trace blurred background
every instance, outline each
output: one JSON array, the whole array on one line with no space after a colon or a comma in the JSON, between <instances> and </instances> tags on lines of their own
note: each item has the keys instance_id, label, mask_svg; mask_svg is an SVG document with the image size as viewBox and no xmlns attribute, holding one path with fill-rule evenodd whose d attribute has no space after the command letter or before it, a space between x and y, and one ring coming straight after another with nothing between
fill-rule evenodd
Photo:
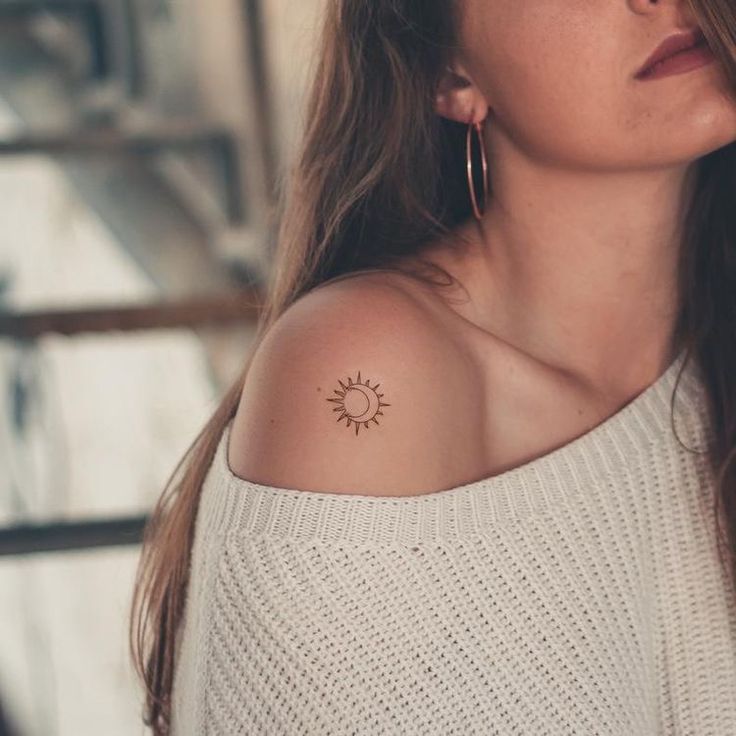
<instances>
[{"instance_id":1,"label":"blurred background","mask_svg":"<svg viewBox=\"0 0 736 736\"><path fill-rule=\"evenodd\" d=\"M0 734L24 736L143 734L140 691L127 656L127 619L142 528L171 471L240 369L247 356L275 237L275 190L290 162L302 123L303 96L319 22L319 0L0 0L0 465Z\"/></svg>"}]
</instances>

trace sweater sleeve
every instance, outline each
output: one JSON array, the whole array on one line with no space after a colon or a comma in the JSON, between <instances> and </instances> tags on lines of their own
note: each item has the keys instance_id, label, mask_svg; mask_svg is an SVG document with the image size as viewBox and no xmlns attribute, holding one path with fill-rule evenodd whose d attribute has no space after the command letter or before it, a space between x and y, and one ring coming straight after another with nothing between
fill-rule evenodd
<instances>
[{"instance_id":1,"label":"sweater sleeve","mask_svg":"<svg viewBox=\"0 0 736 736\"><path fill-rule=\"evenodd\" d=\"M638 659L643 656L628 633L615 638L586 619L590 613L573 602L553 601L554 589L535 595L531 592L544 584L509 537L500 532L498 540L436 541L414 545L365 543L353 545L256 537L250 540L231 536L220 550L207 602L204 685L206 734L472 734L645 733L653 713ZM578 622L568 619L576 607ZM599 692L605 692L602 712Z\"/></svg>"}]
</instances>

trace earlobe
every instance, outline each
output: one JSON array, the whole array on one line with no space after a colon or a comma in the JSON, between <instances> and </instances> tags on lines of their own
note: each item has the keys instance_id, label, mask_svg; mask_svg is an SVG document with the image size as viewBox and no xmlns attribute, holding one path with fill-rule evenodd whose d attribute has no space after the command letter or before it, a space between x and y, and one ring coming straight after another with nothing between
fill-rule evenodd
<instances>
[{"instance_id":1,"label":"earlobe","mask_svg":"<svg viewBox=\"0 0 736 736\"><path fill-rule=\"evenodd\" d=\"M435 98L435 111L441 116L456 122L468 123L480 121L485 118L488 107L482 94L468 78L454 71L448 65L440 81Z\"/></svg>"}]
</instances>

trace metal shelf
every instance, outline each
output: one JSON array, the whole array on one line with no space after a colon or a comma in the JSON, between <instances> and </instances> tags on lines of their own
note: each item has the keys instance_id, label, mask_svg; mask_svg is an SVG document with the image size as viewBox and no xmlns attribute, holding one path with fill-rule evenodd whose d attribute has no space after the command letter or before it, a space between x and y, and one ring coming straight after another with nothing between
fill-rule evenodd
<instances>
[{"instance_id":1,"label":"metal shelf","mask_svg":"<svg viewBox=\"0 0 736 736\"><path fill-rule=\"evenodd\" d=\"M137 516L112 519L81 521L63 521L41 524L29 524L0 528L0 556L12 556L64 551L75 551L101 547L137 545L141 543L144 529L150 516Z\"/></svg>"}]
</instances>

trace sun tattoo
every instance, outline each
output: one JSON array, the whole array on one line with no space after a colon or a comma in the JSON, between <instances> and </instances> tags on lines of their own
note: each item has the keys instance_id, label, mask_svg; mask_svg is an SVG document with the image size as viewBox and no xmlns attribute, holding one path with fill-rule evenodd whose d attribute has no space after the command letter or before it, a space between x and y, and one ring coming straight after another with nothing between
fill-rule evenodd
<instances>
[{"instance_id":1,"label":"sun tattoo","mask_svg":"<svg viewBox=\"0 0 736 736\"><path fill-rule=\"evenodd\" d=\"M384 394L378 394L376 390L380 384L371 387L367 379L363 385L359 371L358 373L357 381L353 382L348 376L348 385L338 379L343 390L334 389L339 398L331 398L325 399L338 405L332 411L342 412L336 421L347 418L347 427L350 428L351 422L355 424L355 432L357 436L361 425L367 429L371 421L378 425L377 415L383 415L382 407L391 405L380 401Z\"/></svg>"}]
</instances>

